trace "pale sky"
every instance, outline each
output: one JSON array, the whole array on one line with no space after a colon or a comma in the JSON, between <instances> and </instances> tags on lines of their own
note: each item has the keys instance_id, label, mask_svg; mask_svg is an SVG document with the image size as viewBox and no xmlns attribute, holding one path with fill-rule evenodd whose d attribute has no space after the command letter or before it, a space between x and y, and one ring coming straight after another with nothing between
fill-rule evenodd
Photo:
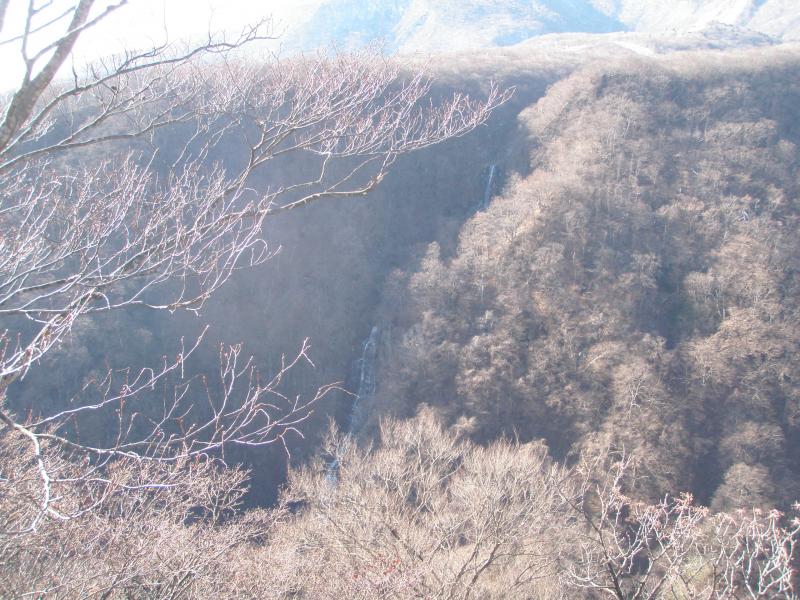
<instances>
[{"instance_id":1,"label":"pale sky","mask_svg":"<svg viewBox=\"0 0 800 600\"><path fill-rule=\"evenodd\" d=\"M238 31L242 26L271 15L275 20L278 31L288 30L309 18L315 8L327 0L130 0L129 4L116 11L95 28L81 37L73 55L78 64L128 48L144 47L153 42L163 42L167 34L171 41L204 34L210 29L217 31L227 30ZM23 70L19 43L0 43L0 90L12 89L17 85ZM11 0L6 22L0 37L0 42L19 35L22 31L28 0ZM73 4L72 0L55 0L47 13L52 18ZM62 19L59 29L44 30L35 41L40 45L53 39L53 33L64 30L65 25ZM109 4L111 0L97 0L100 9ZM36 0L38 5L44 4L44 0Z\"/></svg>"}]
</instances>

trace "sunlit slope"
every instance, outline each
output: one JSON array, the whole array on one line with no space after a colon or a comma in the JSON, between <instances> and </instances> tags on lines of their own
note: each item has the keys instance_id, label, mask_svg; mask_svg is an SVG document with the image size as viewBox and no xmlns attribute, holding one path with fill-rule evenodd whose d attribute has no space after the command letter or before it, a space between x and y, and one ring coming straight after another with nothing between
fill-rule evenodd
<instances>
[{"instance_id":1,"label":"sunlit slope","mask_svg":"<svg viewBox=\"0 0 800 600\"><path fill-rule=\"evenodd\" d=\"M376 419L387 414L410 415L423 403L435 406L455 427L482 442L501 437L525 440L545 439L553 455L602 454L608 447L635 455L648 494L653 498L689 489L716 508L786 505L797 496L797 466L800 462L799 282L798 121L800 60L794 52L768 48L726 54L704 52L594 64L550 87L547 96L520 114L521 136L515 151L531 157L530 174L509 178L505 192L463 225L455 252L433 243L413 268L394 274L386 289L380 324L388 339L376 403Z\"/></svg>"}]
</instances>

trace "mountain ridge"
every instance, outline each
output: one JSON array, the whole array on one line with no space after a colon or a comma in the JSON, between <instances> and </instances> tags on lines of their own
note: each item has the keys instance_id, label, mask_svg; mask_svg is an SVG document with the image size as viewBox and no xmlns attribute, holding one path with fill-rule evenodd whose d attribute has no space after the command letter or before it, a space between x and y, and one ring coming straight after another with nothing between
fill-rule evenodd
<instances>
[{"instance_id":1,"label":"mountain ridge","mask_svg":"<svg viewBox=\"0 0 800 600\"><path fill-rule=\"evenodd\" d=\"M685 0L667 4L653 0L392 0L378 3L373 0L324 0L306 22L296 28L291 43L302 50L330 46L353 48L379 40L391 53L450 52L509 46L549 34L570 33L632 33L677 35L726 27L734 28L743 39L764 34L776 42L800 40L800 5L789 0Z\"/></svg>"}]
</instances>

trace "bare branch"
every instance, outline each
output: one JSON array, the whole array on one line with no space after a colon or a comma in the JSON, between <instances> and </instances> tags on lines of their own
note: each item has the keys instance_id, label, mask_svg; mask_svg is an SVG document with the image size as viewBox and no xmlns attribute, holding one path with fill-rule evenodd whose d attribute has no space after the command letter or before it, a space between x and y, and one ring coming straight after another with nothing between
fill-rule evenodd
<instances>
[{"instance_id":1,"label":"bare branch","mask_svg":"<svg viewBox=\"0 0 800 600\"><path fill-rule=\"evenodd\" d=\"M182 526L199 517L218 519L240 497L244 478L225 466L226 450L280 444L288 451L287 436L300 434L316 403L337 386L324 386L311 398L288 397L281 386L290 370L310 361L308 343L264 380L239 345L220 347L217 376L187 375L184 367L201 340L180 349L175 357L144 369L111 369L92 379L65 409L45 402L34 412L13 409L12 395L87 315L140 307L152 310L196 312L237 270L261 264L275 254L264 238L264 224L275 215L328 199L367 194L380 183L399 156L465 134L484 123L511 95L490 84L485 100L431 98L431 79L368 51L254 63L234 55L241 46L269 37L269 21L258 23L233 39L211 34L198 46L163 45L98 61L63 82L55 80L78 38L128 2L116 0L97 13L94 0L77 0L69 11L47 16L51 4L30 2L24 31L10 38L19 40L27 69L0 122L0 420L6 428L0 434L0 561L11 555L18 564L37 565L35 547L43 539L61 539L56 525L73 532L71 523L92 518L103 522L108 536L123 535L111 517L138 518L149 528L161 510ZM37 593L63 587L66 595L101 595L141 582L142 550L101 583L84 580L85 588L73 588L68 573L42 574ZM479 544L448 592L480 579L493 563L504 559L509 533L500 541L483 540L492 525L475 514ZM155 596L165 597L184 589L198 565L208 564L194 555L195 565L183 565ZM102 417L114 425L91 442L80 439L81 424ZM31 36L70 19L66 30L36 51L30 48ZM294 180L281 173L287 159L309 167ZM88 548L115 543L102 535L85 541ZM0 0L0 27L9 2ZM222 158L218 148L236 149Z\"/></svg>"}]
</instances>

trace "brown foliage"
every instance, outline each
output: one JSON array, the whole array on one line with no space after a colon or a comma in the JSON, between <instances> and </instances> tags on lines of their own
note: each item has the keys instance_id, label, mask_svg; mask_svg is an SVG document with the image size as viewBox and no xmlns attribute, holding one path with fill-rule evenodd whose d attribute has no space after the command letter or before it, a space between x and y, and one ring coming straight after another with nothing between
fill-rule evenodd
<instances>
[{"instance_id":1,"label":"brown foliage","mask_svg":"<svg viewBox=\"0 0 800 600\"><path fill-rule=\"evenodd\" d=\"M504 435L526 440L544 438L555 457L602 450L608 445L637 457L644 482L638 489L650 502L688 488L709 502L734 461L765 466L773 501L786 507L794 500L799 456L797 347L800 340L797 297L797 111L787 99L799 99L797 56L767 52L752 65L732 59L729 67L695 55L684 64L651 61L588 67L555 84L541 101L520 113L525 135L536 140L529 177L514 180L486 211L475 215L463 226L457 252L447 261L424 260L407 278L405 310L396 314L387 298L384 319L395 324L396 347L411 343L418 349L413 364L388 347L378 402L387 411L427 400L443 408L450 421L469 419L475 440L486 441ZM744 430L747 422L767 436L759 447Z\"/></svg>"}]
</instances>

